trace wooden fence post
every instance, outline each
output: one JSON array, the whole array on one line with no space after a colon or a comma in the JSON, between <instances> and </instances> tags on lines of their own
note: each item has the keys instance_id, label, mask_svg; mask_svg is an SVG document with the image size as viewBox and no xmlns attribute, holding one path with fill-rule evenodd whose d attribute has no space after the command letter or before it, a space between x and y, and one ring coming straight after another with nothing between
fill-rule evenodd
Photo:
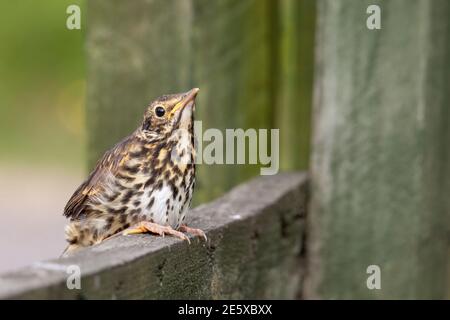
<instances>
[{"instance_id":1,"label":"wooden fence post","mask_svg":"<svg viewBox=\"0 0 450 320\"><path fill-rule=\"evenodd\" d=\"M446 293L447 275L449 173L448 159L450 115L449 77L450 61L450 3L445 0L362 1L358 0L328 1L319 1L318 20L314 137L312 163L312 205L310 214L309 255L309 268L307 297L338 298L444 298ZM370 30L366 27L367 7L376 3L381 9L381 30ZM369 265L379 266L381 271L381 289L368 290L367 281L370 275L366 272Z\"/></svg>"}]
</instances>

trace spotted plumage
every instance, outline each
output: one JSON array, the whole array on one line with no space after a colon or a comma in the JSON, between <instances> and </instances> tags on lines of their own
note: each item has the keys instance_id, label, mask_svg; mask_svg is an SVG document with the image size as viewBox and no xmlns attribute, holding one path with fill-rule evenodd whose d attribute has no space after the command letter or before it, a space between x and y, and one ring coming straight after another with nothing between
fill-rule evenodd
<instances>
[{"instance_id":1,"label":"spotted plumage","mask_svg":"<svg viewBox=\"0 0 450 320\"><path fill-rule=\"evenodd\" d=\"M186 93L162 96L151 103L145 112L142 124L129 136L105 153L87 179L74 193L65 207L64 215L71 220L66 229L66 237L69 244L66 252L98 243L124 230L128 233L152 232L160 235L169 234L188 240L182 231L204 236L201 230L187 227L183 222L191 201L195 183L195 155L193 125L193 115L198 89L193 89Z\"/></svg>"}]
</instances>

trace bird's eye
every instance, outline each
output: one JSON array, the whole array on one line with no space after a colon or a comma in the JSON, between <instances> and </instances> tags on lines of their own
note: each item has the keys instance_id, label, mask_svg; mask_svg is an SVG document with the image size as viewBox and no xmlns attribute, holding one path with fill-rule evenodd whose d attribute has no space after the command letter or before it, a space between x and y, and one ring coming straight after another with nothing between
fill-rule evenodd
<instances>
[{"instance_id":1,"label":"bird's eye","mask_svg":"<svg viewBox=\"0 0 450 320\"><path fill-rule=\"evenodd\" d=\"M160 106L158 106L155 108L155 112L156 116L160 117L164 116L165 112L165 111L164 107Z\"/></svg>"}]
</instances>

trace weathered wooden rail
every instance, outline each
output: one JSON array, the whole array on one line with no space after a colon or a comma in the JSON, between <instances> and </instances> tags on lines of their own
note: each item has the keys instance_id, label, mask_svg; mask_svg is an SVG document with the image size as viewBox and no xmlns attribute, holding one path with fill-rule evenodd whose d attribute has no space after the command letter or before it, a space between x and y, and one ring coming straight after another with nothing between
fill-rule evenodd
<instances>
[{"instance_id":1,"label":"weathered wooden rail","mask_svg":"<svg viewBox=\"0 0 450 320\"><path fill-rule=\"evenodd\" d=\"M185 298L295 298L300 295L303 273L302 260L304 221L308 196L307 177L305 173L294 173L259 178L239 186L218 200L194 209L190 215L190 224L207 231L208 242L192 239L192 244L170 237L161 238L149 235L121 236L94 247L86 249L72 256L34 264L21 270L0 276L0 298L65 299L164 298L168 299ZM81 289L67 289L68 266L79 266L81 273Z\"/></svg>"}]
</instances>

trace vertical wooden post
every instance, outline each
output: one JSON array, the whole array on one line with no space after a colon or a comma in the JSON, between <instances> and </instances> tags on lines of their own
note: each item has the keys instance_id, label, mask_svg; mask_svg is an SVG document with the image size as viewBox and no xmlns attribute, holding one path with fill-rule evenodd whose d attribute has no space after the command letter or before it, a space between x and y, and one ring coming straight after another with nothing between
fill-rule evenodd
<instances>
[{"instance_id":1,"label":"vertical wooden post","mask_svg":"<svg viewBox=\"0 0 450 320\"><path fill-rule=\"evenodd\" d=\"M447 284L448 212L449 183L448 158L450 120L449 115L450 25L449 20L450 4L447 0L425 1L418 0L376 1L347 0L343 1L318 1L318 23L314 136L312 163L313 197L310 215L309 254L310 260L307 293L307 297L338 298L444 298ZM381 7L381 30L368 30L366 26L366 9L372 3ZM381 289L369 290L366 284L369 275L365 271L372 264L381 268Z\"/></svg>"}]
</instances>

